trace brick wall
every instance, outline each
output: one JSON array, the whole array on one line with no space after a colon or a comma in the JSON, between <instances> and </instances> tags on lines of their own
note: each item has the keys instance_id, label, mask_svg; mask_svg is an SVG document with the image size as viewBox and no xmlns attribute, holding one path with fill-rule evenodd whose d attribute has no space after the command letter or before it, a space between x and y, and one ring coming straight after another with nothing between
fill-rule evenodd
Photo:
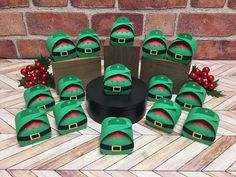
<instances>
[{"instance_id":1,"label":"brick wall","mask_svg":"<svg viewBox=\"0 0 236 177\"><path fill-rule=\"evenodd\" d=\"M194 34L199 41L199 48L195 58L200 59L236 59L236 0L95 0L4 0L0 0L0 56L15 57L26 57L37 56L41 54L47 54L45 46L45 41L48 35L58 29L63 29L75 39L77 34L85 27L91 27L101 36L102 42L109 34L111 25L119 15L126 15L135 23L135 32L138 38L142 39L151 29L161 29L167 35L169 40L173 40L178 33L183 32L188 32Z\"/></svg>"}]
</instances>

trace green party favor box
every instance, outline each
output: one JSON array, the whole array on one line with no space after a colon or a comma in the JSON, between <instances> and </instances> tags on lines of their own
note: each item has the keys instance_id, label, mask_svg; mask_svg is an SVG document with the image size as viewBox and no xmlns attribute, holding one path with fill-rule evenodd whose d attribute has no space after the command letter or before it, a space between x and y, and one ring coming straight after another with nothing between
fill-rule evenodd
<instances>
[{"instance_id":1,"label":"green party favor box","mask_svg":"<svg viewBox=\"0 0 236 177\"><path fill-rule=\"evenodd\" d=\"M186 120L185 121L182 132L182 135L193 140L209 145L211 145L214 141L216 137L218 127L219 123L219 117L216 113L211 110L206 108L202 108L198 107L199 108L193 108L190 112Z\"/></svg>"},{"instance_id":2,"label":"green party favor box","mask_svg":"<svg viewBox=\"0 0 236 177\"><path fill-rule=\"evenodd\" d=\"M132 22L130 22L129 18L122 16L118 18L117 19L114 23L113 22L112 29L110 36L110 41L111 45L116 46L131 46L133 45L134 37L134 27Z\"/></svg>"},{"instance_id":3,"label":"green party favor box","mask_svg":"<svg viewBox=\"0 0 236 177\"><path fill-rule=\"evenodd\" d=\"M76 100L68 100L66 101L62 101L55 105L53 111L56 122L56 126L57 124L59 134L63 135L83 129L85 129L87 125L87 118L82 107L81 106L81 102Z\"/></svg>"},{"instance_id":4,"label":"green party favor box","mask_svg":"<svg viewBox=\"0 0 236 177\"><path fill-rule=\"evenodd\" d=\"M74 99L82 101L84 100L84 89L83 89L81 80L76 76L74 75L69 75L65 77L60 79L58 85L58 91L61 100L70 100Z\"/></svg>"},{"instance_id":5,"label":"green party favor box","mask_svg":"<svg viewBox=\"0 0 236 177\"><path fill-rule=\"evenodd\" d=\"M74 58L77 56L76 52L76 48L74 44L69 38L69 36L62 30L61 30L54 32L51 36L50 35L46 41L46 45L47 49L51 56L54 61L60 61L69 59Z\"/></svg>"},{"instance_id":6,"label":"green party favor box","mask_svg":"<svg viewBox=\"0 0 236 177\"><path fill-rule=\"evenodd\" d=\"M41 108L45 110L50 111L55 104L55 102L50 90L50 88L44 85L37 85L26 89L24 93L24 98L27 108L31 108L36 107Z\"/></svg>"},{"instance_id":7,"label":"green party favor box","mask_svg":"<svg viewBox=\"0 0 236 177\"><path fill-rule=\"evenodd\" d=\"M132 80L130 71L127 67L122 64L115 64L110 66L109 66L105 69L104 80L104 92L109 95L116 94L122 95L126 95L130 93L132 88Z\"/></svg>"},{"instance_id":8,"label":"green party favor box","mask_svg":"<svg viewBox=\"0 0 236 177\"><path fill-rule=\"evenodd\" d=\"M147 113L146 118L146 123L151 126L153 127L169 133L171 133L179 118L181 114L181 108L178 104L174 102L169 99L165 98L161 98L155 103Z\"/></svg>"},{"instance_id":9,"label":"green party favor box","mask_svg":"<svg viewBox=\"0 0 236 177\"><path fill-rule=\"evenodd\" d=\"M191 35L187 33L180 33L177 38L169 47L167 53L167 58L170 60L178 62L185 64L189 64L191 61L193 56L196 52L197 48L197 43L196 39L193 38L192 35Z\"/></svg>"},{"instance_id":10,"label":"green party favor box","mask_svg":"<svg viewBox=\"0 0 236 177\"><path fill-rule=\"evenodd\" d=\"M166 57L167 45L167 41L163 33L159 30L153 30L146 36L144 40L142 49L143 53L143 57L145 58L156 59L161 59Z\"/></svg>"},{"instance_id":11,"label":"green party favor box","mask_svg":"<svg viewBox=\"0 0 236 177\"><path fill-rule=\"evenodd\" d=\"M109 117L105 119L104 119L102 123L102 128L100 138L100 152L103 154L131 154L134 146L133 139L132 123L129 118L119 117Z\"/></svg>"},{"instance_id":12,"label":"green party favor box","mask_svg":"<svg viewBox=\"0 0 236 177\"><path fill-rule=\"evenodd\" d=\"M177 96L175 101L181 106L184 110L189 111L194 107L202 107L203 104L205 100L206 96L206 91L203 87L198 84L194 82L190 81L190 82L185 83L180 90Z\"/></svg>"},{"instance_id":13,"label":"green party favor box","mask_svg":"<svg viewBox=\"0 0 236 177\"><path fill-rule=\"evenodd\" d=\"M39 142L47 139L51 137L51 130L49 122L45 111L41 109L37 108L28 108L18 113L15 118L15 123L17 138L18 142L20 146L25 146Z\"/></svg>"},{"instance_id":14,"label":"green party favor box","mask_svg":"<svg viewBox=\"0 0 236 177\"><path fill-rule=\"evenodd\" d=\"M148 101L154 101L154 102L160 98L167 98L171 99L172 95L173 83L171 79L164 75L157 75L152 77L149 82L149 88Z\"/></svg>"},{"instance_id":15,"label":"green party favor box","mask_svg":"<svg viewBox=\"0 0 236 177\"><path fill-rule=\"evenodd\" d=\"M77 37L76 45L77 49L77 55L80 57L92 57L99 56L100 54L100 47L98 35L94 32L94 30L88 28L83 30L82 30L80 34Z\"/></svg>"}]
</instances>

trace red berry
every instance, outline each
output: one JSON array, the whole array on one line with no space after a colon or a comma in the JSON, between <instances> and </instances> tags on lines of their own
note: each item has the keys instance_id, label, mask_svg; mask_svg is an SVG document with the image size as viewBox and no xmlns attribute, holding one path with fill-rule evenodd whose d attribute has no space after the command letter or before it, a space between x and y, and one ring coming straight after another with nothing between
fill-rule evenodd
<instances>
[{"instance_id":1,"label":"red berry","mask_svg":"<svg viewBox=\"0 0 236 177\"><path fill-rule=\"evenodd\" d=\"M33 75L31 74L27 74L26 76L26 80L29 81L32 79Z\"/></svg>"},{"instance_id":2,"label":"red berry","mask_svg":"<svg viewBox=\"0 0 236 177\"><path fill-rule=\"evenodd\" d=\"M209 82L208 81L204 81L202 84L202 85L206 90L209 86Z\"/></svg>"},{"instance_id":3,"label":"red berry","mask_svg":"<svg viewBox=\"0 0 236 177\"><path fill-rule=\"evenodd\" d=\"M203 80L201 77L197 77L196 82L199 84L201 84Z\"/></svg>"},{"instance_id":4,"label":"red berry","mask_svg":"<svg viewBox=\"0 0 236 177\"><path fill-rule=\"evenodd\" d=\"M41 66L43 67L40 67L40 72L42 73L46 73L47 69L45 66Z\"/></svg>"},{"instance_id":5,"label":"red berry","mask_svg":"<svg viewBox=\"0 0 236 177\"><path fill-rule=\"evenodd\" d=\"M208 73L206 72L202 72L201 75L203 79L206 79L208 77Z\"/></svg>"},{"instance_id":6,"label":"red berry","mask_svg":"<svg viewBox=\"0 0 236 177\"><path fill-rule=\"evenodd\" d=\"M205 67L201 70L204 72L209 73L210 72L210 68L209 67Z\"/></svg>"},{"instance_id":7,"label":"red berry","mask_svg":"<svg viewBox=\"0 0 236 177\"><path fill-rule=\"evenodd\" d=\"M21 74L25 76L26 75L29 73L27 72L26 68L22 68L20 72L21 72Z\"/></svg>"},{"instance_id":8,"label":"red berry","mask_svg":"<svg viewBox=\"0 0 236 177\"><path fill-rule=\"evenodd\" d=\"M34 85L33 82L29 81L29 87L33 86Z\"/></svg>"},{"instance_id":9,"label":"red berry","mask_svg":"<svg viewBox=\"0 0 236 177\"><path fill-rule=\"evenodd\" d=\"M192 72L193 73L190 73L189 77L193 80L195 80L197 77L196 73Z\"/></svg>"},{"instance_id":10,"label":"red berry","mask_svg":"<svg viewBox=\"0 0 236 177\"><path fill-rule=\"evenodd\" d=\"M27 65L26 68L27 71L30 72L33 70L33 66L29 65Z\"/></svg>"},{"instance_id":11,"label":"red berry","mask_svg":"<svg viewBox=\"0 0 236 177\"><path fill-rule=\"evenodd\" d=\"M47 78L47 74L45 73L44 72L41 76L41 77L42 80L46 80Z\"/></svg>"},{"instance_id":12,"label":"red berry","mask_svg":"<svg viewBox=\"0 0 236 177\"><path fill-rule=\"evenodd\" d=\"M24 83L24 87L27 88L29 87L29 82L27 81Z\"/></svg>"},{"instance_id":13,"label":"red berry","mask_svg":"<svg viewBox=\"0 0 236 177\"><path fill-rule=\"evenodd\" d=\"M35 66L37 69L41 69L40 68L42 65L39 61L35 61Z\"/></svg>"},{"instance_id":14,"label":"red berry","mask_svg":"<svg viewBox=\"0 0 236 177\"><path fill-rule=\"evenodd\" d=\"M39 76L40 74L40 72L37 68L35 71L34 69L34 74L35 76Z\"/></svg>"},{"instance_id":15,"label":"red berry","mask_svg":"<svg viewBox=\"0 0 236 177\"><path fill-rule=\"evenodd\" d=\"M201 70L197 68L194 70L194 73L199 76L201 75Z\"/></svg>"},{"instance_id":16,"label":"red berry","mask_svg":"<svg viewBox=\"0 0 236 177\"><path fill-rule=\"evenodd\" d=\"M45 85L46 85L46 81L42 80L40 83L40 84Z\"/></svg>"},{"instance_id":17,"label":"red berry","mask_svg":"<svg viewBox=\"0 0 236 177\"><path fill-rule=\"evenodd\" d=\"M34 84L37 84L38 82L38 78L35 76L33 76L31 80Z\"/></svg>"},{"instance_id":18,"label":"red berry","mask_svg":"<svg viewBox=\"0 0 236 177\"><path fill-rule=\"evenodd\" d=\"M214 90L215 88L215 84L214 83L210 83L208 87L209 90Z\"/></svg>"},{"instance_id":19,"label":"red berry","mask_svg":"<svg viewBox=\"0 0 236 177\"><path fill-rule=\"evenodd\" d=\"M209 82L213 82L215 78L214 77L213 75L208 75L207 79Z\"/></svg>"}]
</instances>

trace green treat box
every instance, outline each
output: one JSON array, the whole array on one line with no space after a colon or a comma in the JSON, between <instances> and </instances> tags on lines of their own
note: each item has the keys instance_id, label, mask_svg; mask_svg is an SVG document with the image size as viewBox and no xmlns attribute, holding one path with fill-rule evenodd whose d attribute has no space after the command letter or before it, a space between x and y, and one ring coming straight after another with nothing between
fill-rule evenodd
<instances>
[{"instance_id":1,"label":"green treat box","mask_svg":"<svg viewBox=\"0 0 236 177\"><path fill-rule=\"evenodd\" d=\"M181 106L183 110L189 111L194 107L202 107L203 104L205 100L206 96L206 91L203 87L198 84L194 82L190 81L190 82L185 83L181 88L177 96L175 101Z\"/></svg>"},{"instance_id":2,"label":"green treat box","mask_svg":"<svg viewBox=\"0 0 236 177\"><path fill-rule=\"evenodd\" d=\"M52 109L55 104L55 102L50 90L50 88L44 85L37 85L26 89L24 93L24 98L26 105L27 108L33 108L33 107L37 108L41 108L47 111L53 110Z\"/></svg>"},{"instance_id":3,"label":"green treat box","mask_svg":"<svg viewBox=\"0 0 236 177\"><path fill-rule=\"evenodd\" d=\"M15 118L15 123L17 138L18 142L20 146L26 146L32 144L37 143L50 138L51 136L51 128L46 113L43 109L35 108L28 108L18 113Z\"/></svg>"},{"instance_id":4,"label":"green treat box","mask_svg":"<svg viewBox=\"0 0 236 177\"><path fill-rule=\"evenodd\" d=\"M219 123L219 116L213 111L209 109L205 108L196 107L191 110L186 120L185 121L183 128L182 133L183 136L198 142L209 145L213 144L214 140L215 140Z\"/></svg>"},{"instance_id":5,"label":"green treat box","mask_svg":"<svg viewBox=\"0 0 236 177\"><path fill-rule=\"evenodd\" d=\"M117 19L114 23L113 22L112 29L110 36L110 41L111 45L116 46L131 46L133 45L134 37L134 27L132 22L130 22L129 18L125 17L126 16L122 16L118 18Z\"/></svg>"},{"instance_id":6,"label":"green treat box","mask_svg":"<svg viewBox=\"0 0 236 177\"><path fill-rule=\"evenodd\" d=\"M166 98L171 99L172 96L173 84L172 80L165 75L157 75L152 77L149 82L148 101L152 101L154 102L161 98Z\"/></svg>"},{"instance_id":7,"label":"green treat box","mask_svg":"<svg viewBox=\"0 0 236 177\"><path fill-rule=\"evenodd\" d=\"M162 59L166 57L167 47L167 42L166 38L163 33L159 30L152 30L145 38L144 40L142 49L143 55L144 58L155 59Z\"/></svg>"},{"instance_id":8,"label":"green treat box","mask_svg":"<svg viewBox=\"0 0 236 177\"><path fill-rule=\"evenodd\" d=\"M133 138L132 123L129 118L121 117L109 117L105 119L104 119L102 123L102 128L100 138L100 152L103 154L109 154L113 155L118 154L131 154L133 150L134 145Z\"/></svg>"},{"instance_id":9,"label":"green treat box","mask_svg":"<svg viewBox=\"0 0 236 177\"><path fill-rule=\"evenodd\" d=\"M167 59L170 60L181 63L185 64L189 64L191 61L193 56L196 52L197 48L197 40L191 35L187 33L182 33L178 35L176 39L169 47L167 51Z\"/></svg>"},{"instance_id":10,"label":"green treat box","mask_svg":"<svg viewBox=\"0 0 236 177\"><path fill-rule=\"evenodd\" d=\"M80 57L92 57L99 56L100 54L100 47L99 38L97 34L92 29L88 28L83 30L82 30L80 34L77 37L76 45L77 55Z\"/></svg>"},{"instance_id":11,"label":"green treat box","mask_svg":"<svg viewBox=\"0 0 236 177\"><path fill-rule=\"evenodd\" d=\"M62 101L56 104L54 107L53 111L57 127L58 127L58 131L60 135L68 134L69 133L78 131L87 127L87 118L82 107L81 106L81 102L76 100L65 100L67 101Z\"/></svg>"},{"instance_id":12,"label":"green treat box","mask_svg":"<svg viewBox=\"0 0 236 177\"><path fill-rule=\"evenodd\" d=\"M51 56L51 58L55 61L61 61L71 59L76 57L77 56L76 52L76 48L74 44L70 39L68 35L62 30L59 30L55 32L50 36L48 38L46 41L46 47Z\"/></svg>"},{"instance_id":13,"label":"green treat box","mask_svg":"<svg viewBox=\"0 0 236 177\"><path fill-rule=\"evenodd\" d=\"M84 90L82 86L82 82L77 76L73 75L68 75L68 76L61 78L58 83L58 92L61 100L70 100L74 99L76 100L83 101L84 99L84 94L85 96Z\"/></svg>"},{"instance_id":14,"label":"green treat box","mask_svg":"<svg viewBox=\"0 0 236 177\"><path fill-rule=\"evenodd\" d=\"M132 79L130 70L124 65L122 64L115 64L110 66L109 66L105 69L104 80L104 92L108 95L126 95L131 93L132 85Z\"/></svg>"},{"instance_id":15,"label":"green treat box","mask_svg":"<svg viewBox=\"0 0 236 177\"><path fill-rule=\"evenodd\" d=\"M171 100L166 98L162 98L155 102L154 104L151 108L147 113L146 118L146 123L151 126L155 128L163 131L169 133L171 133L179 118L181 114L181 108L178 104Z\"/></svg>"}]
</instances>

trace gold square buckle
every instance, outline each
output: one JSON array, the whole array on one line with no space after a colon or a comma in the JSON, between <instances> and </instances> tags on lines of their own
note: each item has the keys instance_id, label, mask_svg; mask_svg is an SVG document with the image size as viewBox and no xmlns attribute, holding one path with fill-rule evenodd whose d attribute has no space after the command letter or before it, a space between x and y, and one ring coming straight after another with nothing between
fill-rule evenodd
<instances>
[{"instance_id":1,"label":"gold square buckle","mask_svg":"<svg viewBox=\"0 0 236 177\"><path fill-rule=\"evenodd\" d=\"M114 152L120 152L122 150L121 146L114 146L116 145L112 146L111 151Z\"/></svg>"},{"instance_id":2,"label":"gold square buckle","mask_svg":"<svg viewBox=\"0 0 236 177\"><path fill-rule=\"evenodd\" d=\"M159 99L162 98L164 97L159 95L158 95L155 96L157 101Z\"/></svg>"},{"instance_id":3,"label":"gold square buckle","mask_svg":"<svg viewBox=\"0 0 236 177\"><path fill-rule=\"evenodd\" d=\"M193 132L192 135L192 137L197 139L202 140L203 135L195 132Z\"/></svg>"},{"instance_id":4,"label":"gold square buckle","mask_svg":"<svg viewBox=\"0 0 236 177\"><path fill-rule=\"evenodd\" d=\"M64 52L60 52L60 56L68 56L68 52L66 51L62 51Z\"/></svg>"},{"instance_id":5,"label":"gold square buckle","mask_svg":"<svg viewBox=\"0 0 236 177\"><path fill-rule=\"evenodd\" d=\"M154 120L154 125L161 128L163 127L163 124L161 122L155 121Z\"/></svg>"},{"instance_id":6,"label":"gold square buckle","mask_svg":"<svg viewBox=\"0 0 236 177\"><path fill-rule=\"evenodd\" d=\"M68 125L69 126L69 130L70 130L74 129L78 127L77 123L72 124Z\"/></svg>"},{"instance_id":7,"label":"gold square buckle","mask_svg":"<svg viewBox=\"0 0 236 177\"><path fill-rule=\"evenodd\" d=\"M192 109L192 105L190 104L184 103L184 108L191 109Z\"/></svg>"},{"instance_id":8,"label":"gold square buckle","mask_svg":"<svg viewBox=\"0 0 236 177\"><path fill-rule=\"evenodd\" d=\"M75 99L76 101L77 97L78 96L70 96L70 98L69 96L70 100Z\"/></svg>"},{"instance_id":9,"label":"gold square buckle","mask_svg":"<svg viewBox=\"0 0 236 177\"><path fill-rule=\"evenodd\" d=\"M121 87L115 86L113 88L113 92L121 92Z\"/></svg>"},{"instance_id":10,"label":"gold square buckle","mask_svg":"<svg viewBox=\"0 0 236 177\"><path fill-rule=\"evenodd\" d=\"M179 54L175 54L175 59L180 60L184 59L183 58L183 56Z\"/></svg>"},{"instance_id":11,"label":"gold square buckle","mask_svg":"<svg viewBox=\"0 0 236 177\"><path fill-rule=\"evenodd\" d=\"M30 136L30 140L34 140L40 138L40 136L41 138L40 133L34 133L36 134L31 134Z\"/></svg>"},{"instance_id":12,"label":"gold square buckle","mask_svg":"<svg viewBox=\"0 0 236 177\"><path fill-rule=\"evenodd\" d=\"M150 54L153 55L158 55L158 50L150 50Z\"/></svg>"},{"instance_id":13,"label":"gold square buckle","mask_svg":"<svg viewBox=\"0 0 236 177\"><path fill-rule=\"evenodd\" d=\"M84 51L84 53L92 53L92 48L85 48Z\"/></svg>"},{"instance_id":14,"label":"gold square buckle","mask_svg":"<svg viewBox=\"0 0 236 177\"><path fill-rule=\"evenodd\" d=\"M118 41L118 43L125 43L126 41L126 39L124 38L119 38Z\"/></svg>"},{"instance_id":15,"label":"gold square buckle","mask_svg":"<svg viewBox=\"0 0 236 177\"><path fill-rule=\"evenodd\" d=\"M45 110L46 110L46 105L41 106L38 108L41 108Z\"/></svg>"}]
</instances>

